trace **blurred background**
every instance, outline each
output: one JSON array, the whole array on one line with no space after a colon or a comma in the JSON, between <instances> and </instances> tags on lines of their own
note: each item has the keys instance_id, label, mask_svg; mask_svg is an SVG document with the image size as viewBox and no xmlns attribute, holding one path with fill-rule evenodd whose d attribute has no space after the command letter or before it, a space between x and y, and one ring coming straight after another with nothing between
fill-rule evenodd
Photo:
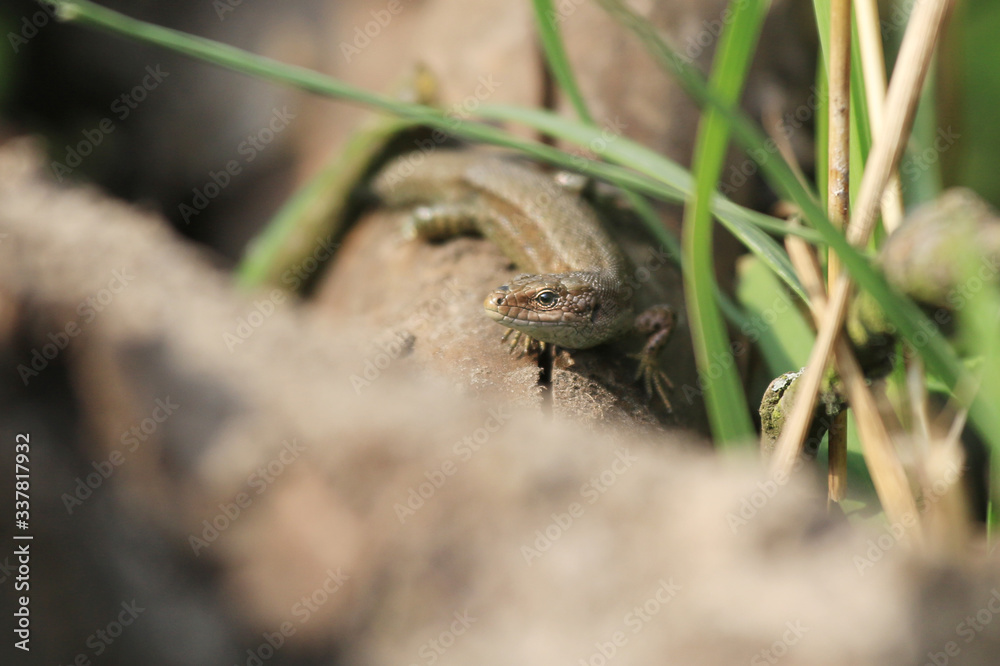
<instances>
[{"instance_id":1,"label":"blurred background","mask_svg":"<svg viewBox=\"0 0 1000 666\"><path fill-rule=\"evenodd\" d=\"M230 558L193 558L185 532L173 532L108 487L93 494L79 512L66 504L65 495L116 442L81 397L94 388L73 371L80 358L62 354L30 385L20 380L16 367L50 327L29 310L24 329L0 328L0 432L6 445L16 431L30 430L37 441L35 511L39 547L36 567L48 581L36 591L38 651L27 660L0 645L2 663L69 663L81 653L98 664L258 664L388 663L339 660L343 642L370 635L417 636L416 646L435 630L387 611L397 598L419 620L427 589L473 589L486 598L507 583L502 579L485 592L440 573L469 565L429 546L412 570L372 575L370 589L394 591L390 601L351 597L351 621L295 650L259 651L276 627L261 609L287 578L240 570L245 563L287 566L282 549L250 540ZM86 183L163 218L217 267L227 271L291 193L331 158L365 117L366 110L244 77L163 50L53 20L48 9L31 0L6 0L0 9L0 144L25 135L40 141L51 177L58 183ZM446 105L470 96L485 72L496 73L500 84L490 102L562 108L566 101L553 98L534 43L529 3L501 0L412 2L368 44L356 34L387 3L338 0L101 3L133 16L327 73L375 91L387 91L421 61L439 76ZM944 186L965 185L1000 206L995 156L1000 153L1000 49L1000 9L993 0L962 0L954 14L908 152L900 171L908 202L931 200ZM688 164L698 111L622 31L609 29L604 14L584 2L566 20L567 46L600 121L622 120L630 137ZM900 582L909 570L886 567L869 592L886 601L885 617L843 655L821 641L785 663L918 663L950 637L977 588L991 589L985 580L952 579L932 566L914 575L919 599L939 597L952 615L912 612ZM782 115L807 105L816 72L816 37L809 3L776 2L745 100L754 116ZM780 516L802 517L791 501L762 529L765 537L737 542L755 575L783 562L797 592L824 577L819 554L843 545L839 564L854 568L849 555L867 548L863 538L842 545L831 523L803 517L800 531L786 527ZM785 579L768 579L766 584L741 588L729 580L699 610L733 628L734 649L717 646L712 663L734 663L767 648L775 637L752 624L755 610ZM651 4L653 19L682 47L710 28L725 2L665 1ZM693 518L694 529L709 524L690 559L736 547L719 519L743 497L727 495L721 483L702 498L727 497L714 515ZM190 430L158 434L173 444L197 440L217 414L251 409L208 383L192 391L209 406ZM133 599L153 600L136 629L105 645L95 635ZM902 33L902 1L882 3L883 38L891 55ZM721 283L733 288L740 247L723 237L716 260ZM753 178L733 196L746 205L769 211L775 196ZM809 116L792 139L806 174L812 174L813 119ZM970 663L990 663L997 627L990 628L965 654ZM10 558L0 560L3 616L11 616L13 571ZM115 359L141 376L152 351L128 348ZM691 641L689 656L706 653L721 630L714 626ZM240 584L265 592L243 596L218 582L235 569ZM415 662L434 663L423 654L387 648L360 654L405 655ZM702 572L707 577L721 562L677 559ZM658 488L651 471L630 511ZM185 386L191 376L178 370L176 378L164 370L164 386ZM566 570L593 571L595 563L568 557ZM830 644L857 629L832 622ZM561 498L538 504L544 518L566 504ZM609 510L608 523L630 523L630 512ZM696 63L705 69L711 61L711 48L696 50ZM846 618L865 593L837 605ZM157 369L172 369L175 359L165 352ZM184 490L189 479L171 478L172 490ZM749 477L739 477L741 492L754 491ZM373 462L373 479L391 475ZM601 617L600 598L585 610ZM163 468L182 464L163 454ZM682 492L670 507L691 502ZM773 616L777 629L790 618Z\"/></svg>"},{"instance_id":2,"label":"blurred background","mask_svg":"<svg viewBox=\"0 0 1000 666\"><path fill-rule=\"evenodd\" d=\"M209 66L164 50L55 21L44 6L31 0L7 0L0 9L0 25L6 46L0 52L0 122L5 135L27 133L43 137L53 161L65 162L70 149L110 118L113 129L64 178L97 183L109 193L162 212L184 235L208 245L232 262L240 256L246 243L305 175L315 171L359 116L357 110ZM360 2L289 0L278 3L247 0L238 4L187 2L107 2L102 4L138 18L214 39L281 60L334 74L380 91L406 71L411 56L433 61L449 51L469 54L442 16L458 26L471 14L498 13L488 1L466 11L440 3L415 3L426 20L406 13L382 35L349 62L342 47L365 12L379 9ZM991 120L1000 96L1000 58L990 41L1000 28L1000 16L990 0L960 1L945 39L929 96L936 104L921 114L909 159L902 168L909 201L926 199L943 186L967 185L996 206L1000 201L1000 188L990 166L1000 144L1000 128ZM231 158L244 162L242 173L198 217L185 220L179 209ZM253 159L238 147L267 124L274 111L286 106L296 117L294 123ZM890 59L898 43L910 2L882 2L883 36ZM542 98L537 73L523 83L506 81L499 95L511 99ZM789 49L782 65L788 75L800 65L812 74L803 52ZM495 31L476 51L489 52L496 42L512 39ZM521 59L535 58L531 41L516 44ZM805 13L792 24L801 33L813 30ZM686 3L662 3L667 11L687 13ZM451 33L457 43L442 45L433 37ZM149 76L148 67L168 73L160 82ZM519 7L507 23L528 15ZM668 152L682 160L682 147ZM454 71L460 66L452 60L445 67Z\"/></svg>"},{"instance_id":3,"label":"blurred background","mask_svg":"<svg viewBox=\"0 0 1000 666\"><path fill-rule=\"evenodd\" d=\"M160 49L55 21L41 5L29 0L11 0L0 9L5 45L0 60L2 87L0 113L6 135L29 133L43 138L52 160L68 167L58 175L72 182L94 182L113 195L145 206L169 218L181 234L207 245L231 262L239 257L245 244L276 209L295 183L302 144L306 99L286 89L227 72ZM142 19L201 35L290 62L322 68L325 54L322 47L336 21L336 4L314 0L297 0L283 3L245 2L218 13L211 3L113 2L105 5ZM180 211L229 160L239 159L242 173L199 215L185 220ZM298 120L269 144L238 148L266 126L275 109L286 107ZM70 168L70 151L89 135L95 138L93 151ZM307 102L317 112L337 113L330 103L312 99ZM101 121L110 120L102 131Z\"/></svg>"}]
</instances>

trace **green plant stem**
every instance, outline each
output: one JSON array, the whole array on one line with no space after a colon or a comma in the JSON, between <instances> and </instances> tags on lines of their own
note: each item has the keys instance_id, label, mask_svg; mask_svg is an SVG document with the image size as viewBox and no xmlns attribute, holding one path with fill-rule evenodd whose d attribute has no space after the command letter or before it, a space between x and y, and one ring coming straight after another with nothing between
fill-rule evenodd
<instances>
[{"instance_id":1,"label":"green plant stem","mask_svg":"<svg viewBox=\"0 0 1000 666\"><path fill-rule=\"evenodd\" d=\"M724 163L729 142L729 121L713 106L704 111L699 126L694 153L693 174L696 184L695 191L685 206L682 246L687 304L697 362L704 381L706 404L715 441L720 446L743 445L754 440L754 428L747 409L748 404L735 363L721 363L720 359L732 359L730 340L715 298L717 289L714 273L713 229L714 223L710 207ZM734 0L730 5L732 21L723 29L711 78L711 86L728 106L738 101L769 3L765 0Z\"/></svg>"}]
</instances>

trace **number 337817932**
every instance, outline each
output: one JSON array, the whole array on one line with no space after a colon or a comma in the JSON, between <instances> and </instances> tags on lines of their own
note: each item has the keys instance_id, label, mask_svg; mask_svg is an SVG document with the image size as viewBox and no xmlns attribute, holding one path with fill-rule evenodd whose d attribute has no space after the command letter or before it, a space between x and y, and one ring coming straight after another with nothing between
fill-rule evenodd
<instances>
[{"instance_id":1,"label":"number 337817932","mask_svg":"<svg viewBox=\"0 0 1000 666\"><path fill-rule=\"evenodd\" d=\"M15 438L15 520L27 520L29 509L28 492L30 485L29 465L30 442L30 435L24 434L18 434Z\"/></svg>"}]
</instances>

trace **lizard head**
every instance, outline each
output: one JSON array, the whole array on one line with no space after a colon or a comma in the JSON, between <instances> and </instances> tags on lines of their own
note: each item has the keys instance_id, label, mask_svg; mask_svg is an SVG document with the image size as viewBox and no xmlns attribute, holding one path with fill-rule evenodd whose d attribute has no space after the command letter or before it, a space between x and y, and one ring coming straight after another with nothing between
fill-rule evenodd
<instances>
[{"instance_id":1,"label":"lizard head","mask_svg":"<svg viewBox=\"0 0 1000 666\"><path fill-rule=\"evenodd\" d=\"M487 316L503 325L523 333L534 339L570 349L581 349L591 347L605 341L621 332L621 324L625 319L620 308L616 307L617 300L591 273L582 272L553 275L523 275L494 290L483 302Z\"/></svg>"}]
</instances>

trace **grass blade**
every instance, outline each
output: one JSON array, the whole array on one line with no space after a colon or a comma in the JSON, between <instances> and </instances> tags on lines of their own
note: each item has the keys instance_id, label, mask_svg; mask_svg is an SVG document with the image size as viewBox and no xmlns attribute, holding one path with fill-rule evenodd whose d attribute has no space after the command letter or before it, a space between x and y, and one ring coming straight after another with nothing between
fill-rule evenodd
<instances>
[{"instance_id":1,"label":"grass blade","mask_svg":"<svg viewBox=\"0 0 1000 666\"><path fill-rule=\"evenodd\" d=\"M536 23L549 68L561 89L570 101L576 114L583 123L593 126L594 122L577 84L567 57L555 18L557 14L550 0L533 0Z\"/></svg>"},{"instance_id":2,"label":"grass blade","mask_svg":"<svg viewBox=\"0 0 1000 666\"><path fill-rule=\"evenodd\" d=\"M682 246L688 311L697 362L704 378L706 402L713 434L717 443L722 446L754 442L754 429L747 408L748 404L735 364L718 364L717 359L731 355L731 343L715 299L712 201L724 163L729 143L729 121L711 106L703 113L697 134L693 162L693 176L697 187L685 206ZM738 101L769 4L768 0L735 0L730 6L732 21L723 28L710 83L725 103L732 105ZM710 372L713 366L720 370L716 373Z\"/></svg>"}]
</instances>

